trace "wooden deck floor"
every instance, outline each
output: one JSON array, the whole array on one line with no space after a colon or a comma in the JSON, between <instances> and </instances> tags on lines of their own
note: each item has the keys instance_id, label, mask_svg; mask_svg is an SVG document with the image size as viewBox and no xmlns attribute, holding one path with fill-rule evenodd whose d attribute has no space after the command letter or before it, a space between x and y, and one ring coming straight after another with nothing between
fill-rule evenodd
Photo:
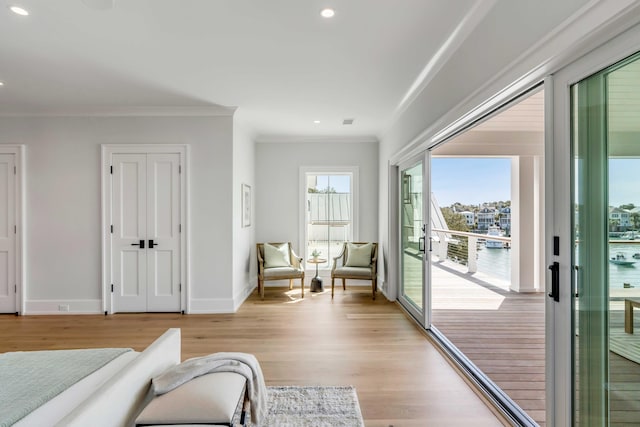
<instances>
[{"instance_id":1,"label":"wooden deck floor","mask_svg":"<svg viewBox=\"0 0 640 427\"><path fill-rule=\"evenodd\" d=\"M432 323L477 366L504 391L540 425L545 425L545 293L525 294L508 291L508 283L481 273L470 275L464 272L464 268L447 261L434 264L432 270ZM610 426L640 425L640 349L640 337L624 333L623 301L611 301L610 327L611 347L609 369ZM633 357L625 358L615 353L616 345L625 347L626 353L633 352ZM635 328L640 327L640 319L635 318Z\"/></svg>"},{"instance_id":2,"label":"wooden deck floor","mask_svg":"<svg viewBox=\"0 0 640 427\"><path fill-rule=\"evenodd\" d=\"M305 299L300 299L300 291L268 288L264 302L254 293L236 314L214 315L132 314L77 316L70 315L17 317L8 315L0 316L0 351L103 347L130 347L141 351L170 326L182 328L182 357L187 358L219 351L238 351L254 353L260 362L268 385L355 385L366 426L498 426L502 423L414 324L402 312L396 303L389 302L381 296L372 302L369 287L347 287L346 293L339 289L333 302L329 290L321 294L305 292Z\"/></svg>"},{"instance_id":3,"label":"wooden deck floor","mask_svg":"<svg viewBox=\"0 0 640 427\"><path fill-rule=\"evenodd\" d=\"M543 293L527 294L508 291L508 283L480 273L469 275L460 267L447 261L442 263L434 263L432 270L432 324L439 330L540 425L545 425L545 302Z\"/></svg>"}]
</instances>

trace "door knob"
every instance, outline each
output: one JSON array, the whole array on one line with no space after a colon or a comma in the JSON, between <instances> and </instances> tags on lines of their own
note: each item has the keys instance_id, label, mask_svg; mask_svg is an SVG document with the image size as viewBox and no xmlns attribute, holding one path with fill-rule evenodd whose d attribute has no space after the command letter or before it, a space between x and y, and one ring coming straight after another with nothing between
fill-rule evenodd
<instances>
[{"instance_id":1,"label":"door knob","mask_svg":"<svg viewBox=\"0 0 640 427\"><path fill-rule=\"evenodd\" d=\"M151 249L155 247L153 246L158 246L158 245L156 242L155 244L153 239L149 239L149 246L147 246Z\"/></svg>"},{"instance_id":2,"label":"door knob","mask_svg":"<svg viewBox=\"0 0 640 427\"><path fill-rule=\"evenodd\" d=\"M144 240L140 240L139 243L133 243L130 245L135 246L139 246L141 250L145 248L145 242Z\"/></svg>"}]
</instances>

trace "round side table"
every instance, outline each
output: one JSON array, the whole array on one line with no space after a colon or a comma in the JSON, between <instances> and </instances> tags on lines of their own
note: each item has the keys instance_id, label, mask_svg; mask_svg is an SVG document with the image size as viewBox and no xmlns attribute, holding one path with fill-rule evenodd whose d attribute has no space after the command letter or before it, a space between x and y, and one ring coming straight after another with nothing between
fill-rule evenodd
<instances>
[{"instance_id":1,"label":"round side table","mask_svg":"<svg viewBox=\"0 0 640 427\"><path fill-rule=\"evenodd\" d=\"M310 258L306 262L316 265L316 271L315 275L312 279L310 288L310 292L322 292L324 291L322 278L318 276L318 265L327 262L327 260L322 258Z\"/></svg>"}]
</instances>

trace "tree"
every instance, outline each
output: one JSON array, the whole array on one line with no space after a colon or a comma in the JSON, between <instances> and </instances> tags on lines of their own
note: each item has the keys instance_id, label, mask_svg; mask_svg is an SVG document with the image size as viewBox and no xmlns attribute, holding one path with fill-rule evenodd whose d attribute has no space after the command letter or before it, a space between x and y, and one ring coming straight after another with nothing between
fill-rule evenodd
<instances>
[{"instance_id":1,"label":"tree","mask_svg":"<svg viewBox=\"0 0 640 427\"><path fill-rule=\"evenodd\" d=\"M635 208L635 205L632 203L627 203L629 204L624 204L619 206L620 209L627 210L631 210Z\"/></svg>"},{"instance_id":2,"label":"tree","mask_svg":"<svg viewBox=\"0 0 640 427\"><path fill-rule=\"evenodd\" d=\"M446 223L449 229L452 230L468 232L469 228L466 222L466 218L464 215L454 212L452 208L445 207L441 209L441 210Z\"/></svg>"},{"instance_id":3,"label":"tree","mask_svg":"<svg viewBox=\"0 0 640 427\"><path fill-rule=\"evenodd\" d=\"M466 265L468 262L468 241L467 237L454 236L459 243L456 244L449 242L447 252L447 257L454 260L459 263ZM463 215L455 212L450 208L444 208L440 209L449 229L459 231L468 232L469 228L466 222L466 217Z\"/></svg>"},{"instance_id":4,"label":"tree","mask_svg":"<svg viewBox=\"0 0 640 427\"><path fill-rule=\"evenodd\" d=\"M611 219L610 217L609 222L609 231L618 231L619 226L620 224L620 220L618 219Z\"/></svg>"},{"instance_id":5,"label":"tree","mask_svg":"<svg viewBox=\"0 0 640 427\"><path fill-rule=\"evenodd\" d=\"M638 212L633 212L631 215L631 221L634 228L636 231L640 226L640 213Z\"/></svg>"}]
</instances>

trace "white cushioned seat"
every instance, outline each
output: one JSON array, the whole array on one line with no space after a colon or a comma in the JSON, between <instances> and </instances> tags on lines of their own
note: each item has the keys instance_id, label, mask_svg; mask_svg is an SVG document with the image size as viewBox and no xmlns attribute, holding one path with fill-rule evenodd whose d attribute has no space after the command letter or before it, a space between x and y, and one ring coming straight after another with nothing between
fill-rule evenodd
<instances>
[{"instance_id":1,"label":"white cushioned seat","mask_svg":"<svg viewBox=\"0 0 640 427\"><path fill-rule=\"evenodd\" d=\"M228 372L218 372L197 377L167 393L154 397L136 419L136 425L141 426L164 425L162 426L195 424L202 425L230 424L240 400L244 395L246 379L239 374Z\"/></svg>"},{"instance_id":2,"label":"white cushioned seat","mask_svg":"<svg viewBox=\"0 0 640 427\"><path fill-rule=\"evenodd\" d=\"M264 275L265 279L270 279L281 278L285 279L290 277L294 275L301 277L304 273L302 270L291 267L276 267L272 268L264 269Z\"/></svg>"},{"instance_id":3,"label":"white cushioned seat","mask_svg":"<svg viewBox=\"0 0 640 427\"><path fill-rule=\"evenodd\" d=\"M371 278L371 269L363 267L337 267L334 271L335 275L340 277L344 276L348 276L352 278L361 278L364 280Z\"/></svg>"}]
</instances>

